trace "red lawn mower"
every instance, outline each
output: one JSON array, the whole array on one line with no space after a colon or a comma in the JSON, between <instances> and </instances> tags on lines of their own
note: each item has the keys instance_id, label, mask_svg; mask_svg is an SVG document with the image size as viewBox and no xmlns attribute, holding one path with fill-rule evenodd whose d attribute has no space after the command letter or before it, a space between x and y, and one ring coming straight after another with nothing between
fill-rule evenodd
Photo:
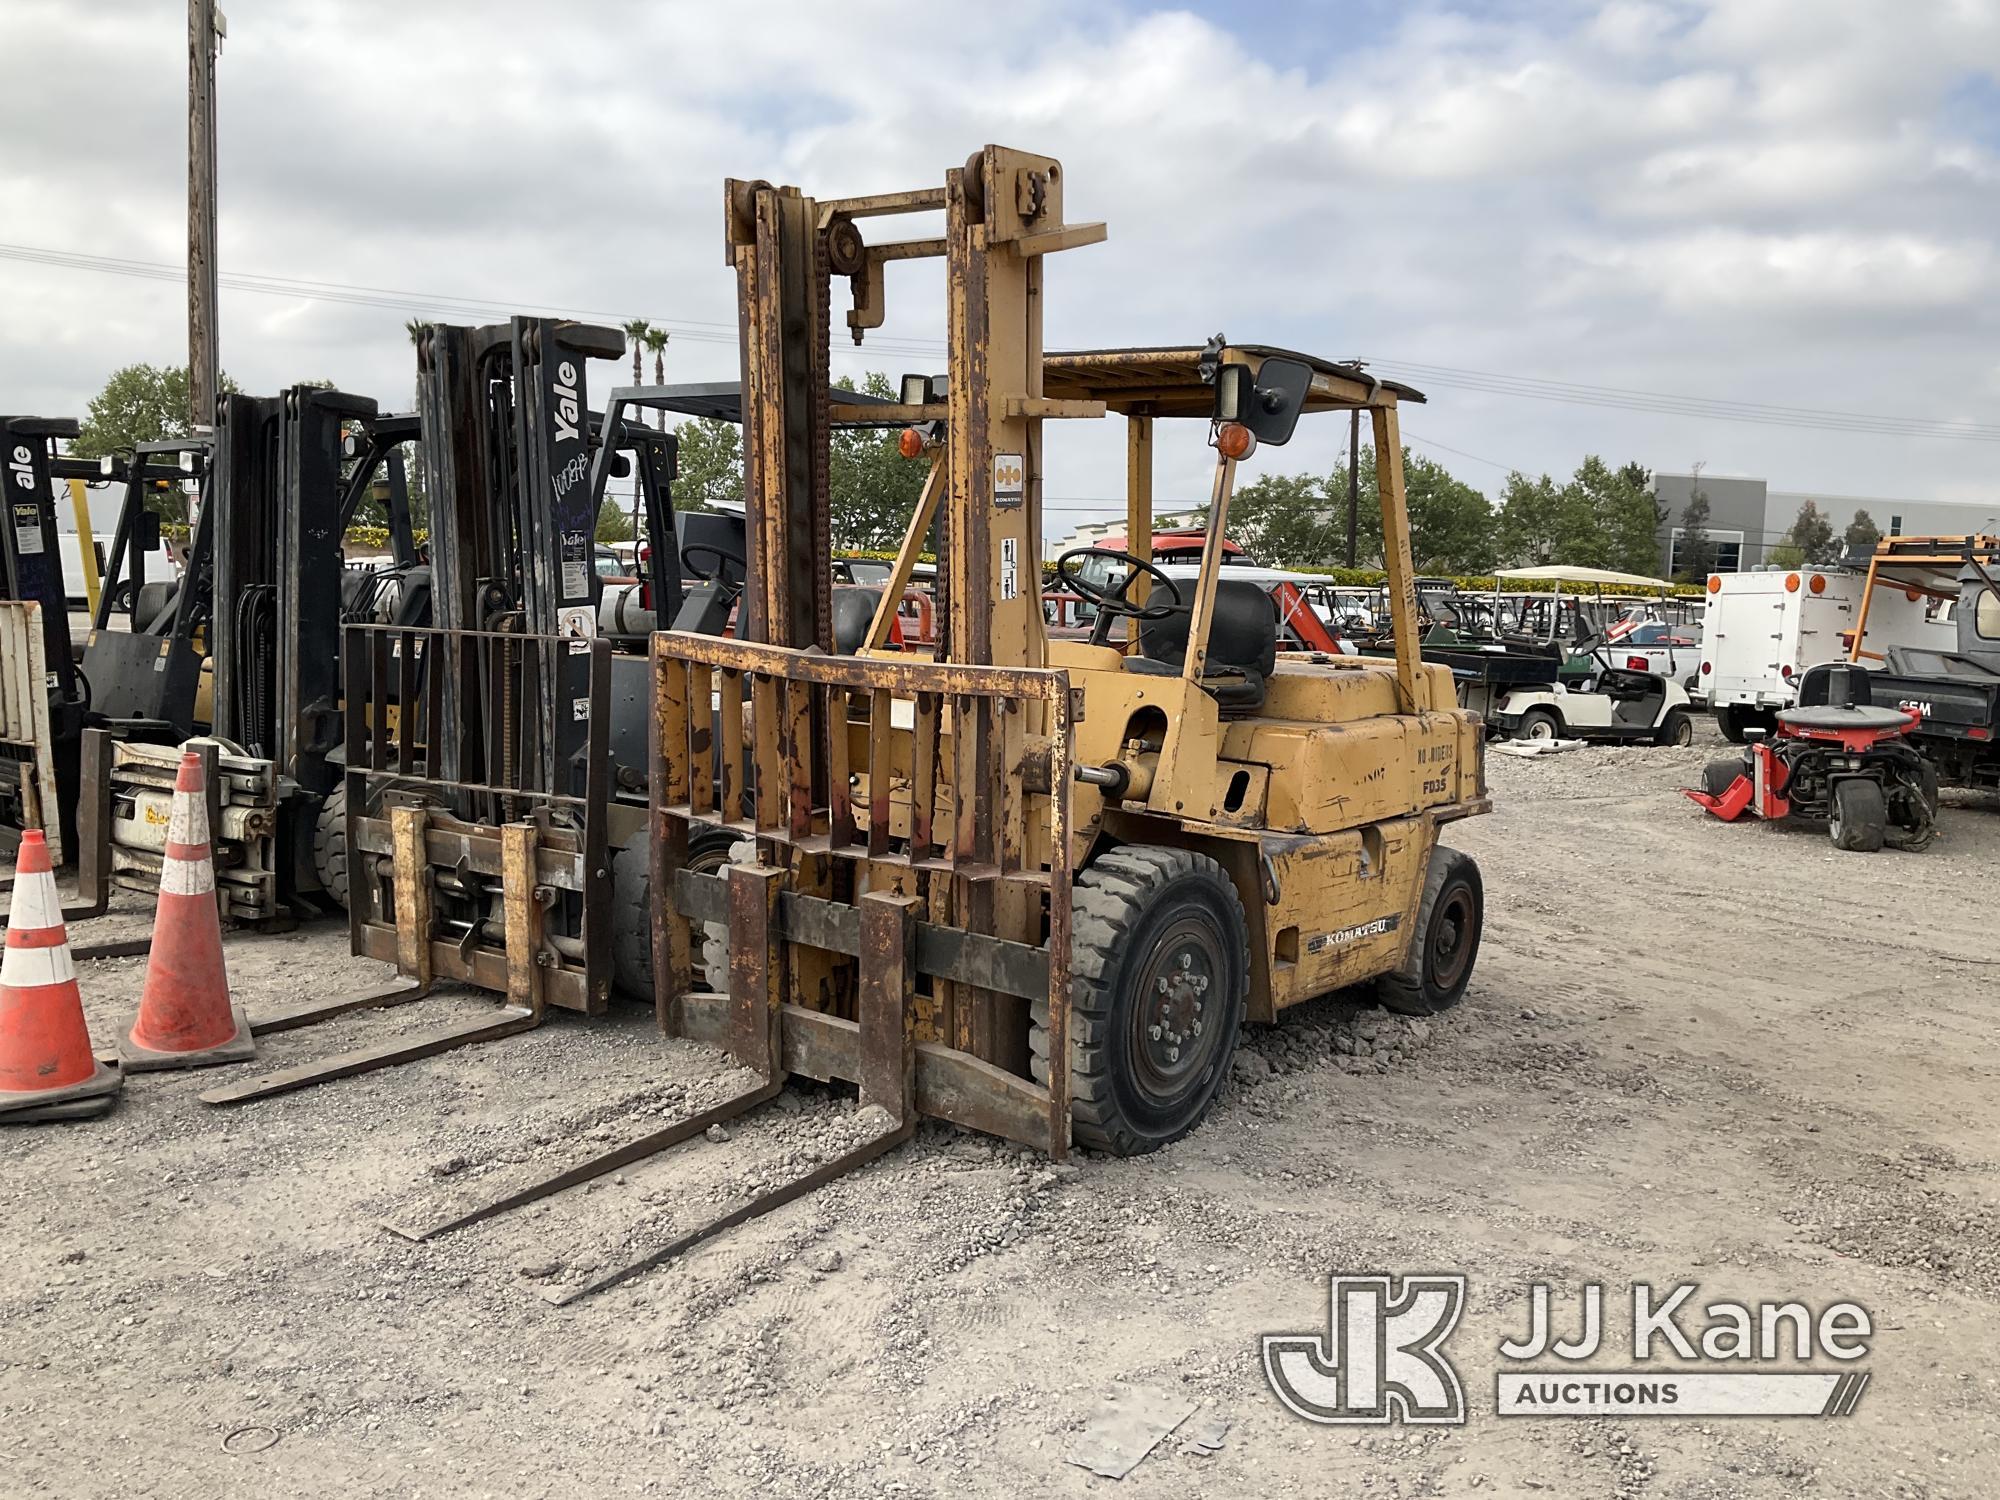
<instances>
[{"instance_id":1,"label":"red lawn mower","mask_svg":"<svg viewBox=\"0 0 2000 1500\"><path fill-rule=\"evenodd\" d=\"M1905 738L1921 720L1920 712L1853 703L1845 668L1830 669L1826 702L1779 711L1775 735L1750 730L1742 755L1713 761L1704 766L1701 790L1687 789L1683 794L1725 822L1749 813L1769 821L1789 817L1826 822L1836 848L1871 852L1884 846L1914 851L1924 849L1934 838L1939 785L1935 769Z\"/></svg>"}]
</instances>

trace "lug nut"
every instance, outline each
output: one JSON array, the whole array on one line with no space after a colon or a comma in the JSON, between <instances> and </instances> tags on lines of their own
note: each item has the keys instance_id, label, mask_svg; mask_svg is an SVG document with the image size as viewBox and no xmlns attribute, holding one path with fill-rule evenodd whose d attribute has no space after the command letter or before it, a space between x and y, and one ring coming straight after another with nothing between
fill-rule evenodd
<instances>
[{"instance_id":1,"label":"lug nut","mask_svg":"<svg viewBox=\"0 0 2000 1500\"><path fill-rule=\"evenodd\" d=\"M1162 1036L1162 1027L1156 1024L1150 1027L1148 1033L1150 1039L1154 1041L1159 1041Z\"/></svg>"},{"instance_id":2,"label":"lug nut","mask_svg":"<svg viewBox=\"0 0 2000 1500\"><path fill-rule=\"evenodd\" d=\"M1169 991L1169 982L1166 976L1161 976L1157 983L1157 992L1162 995L1166 995Z\"/></svg>"},{"instance_id":3,"label":"lug nut","mask_svg":"<svg viewBox=\"0 0 2000 1500\"><path fill-rule=\"evenodd\" d=\"M1179 967L1184 973L1192 968L1192 958L1190 954L1184 952L1179 955Z\"/></svg>"},{"instance_id":4,"label":"lug nut","mask_svg":"<svg viewBox=\"0 0 2000 1500\"><path fill-rule=\"evenodd\" d=\"M1179 1047L1169 1047L1167 1054L1167 1058L1170 1063L1177 1063L1179 1059Z\"/></svg>"}]
</instances>

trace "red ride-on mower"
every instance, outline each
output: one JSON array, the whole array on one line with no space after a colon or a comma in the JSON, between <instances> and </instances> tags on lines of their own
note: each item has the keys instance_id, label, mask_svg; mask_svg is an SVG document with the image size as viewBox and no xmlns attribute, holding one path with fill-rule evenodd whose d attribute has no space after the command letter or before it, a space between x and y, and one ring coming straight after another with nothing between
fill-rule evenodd
<instances>
[{"instance_id":1,"label":"red ride-on mower","mask_svg":"<svg viewBox=\"0 0 2000 1500\"><path fill-rule=\"evenodd\" d=\"M1741 756L1710 761L1704 768L1702 789L1686 789L1683 794L1725 822L1747 813L1768 820L1790 817L1826 822L1835 846L1844 850L1924 849L1934 837L1938 786L1936 771L1904 737L1922 718L1917 711L1852 703L1844 668L1834 668L1826 702L1779 711L1775 736L1751 731Z\"/></svg>"}]
</instances>

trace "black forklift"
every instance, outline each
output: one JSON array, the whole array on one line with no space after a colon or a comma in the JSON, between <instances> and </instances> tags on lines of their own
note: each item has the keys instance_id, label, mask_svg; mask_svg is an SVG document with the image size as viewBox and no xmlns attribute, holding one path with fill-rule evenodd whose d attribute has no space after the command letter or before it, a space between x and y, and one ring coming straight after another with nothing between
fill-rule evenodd
<instances>
[{"instance_id":1,"label":"black forklift","mask_svg":"<svg viewBox=\"0 0 2000 1500\"><path fill-rule=\"evenodd\" d=\"M218 894L226 920L273 929L338 906L315 853L321 808L339 780L341 627L352 610L375 611L386 597L421 611L426 605L409 513L401 447L416 438L415 418L380 416L372 399L301 385L274 397L222 396L211 434L182 444L144 446L130 457L127 489L86 662L95 701L83 759L86 820L94 826L78 852L80 894L102 907L112 886L157 891L176 767L183 748L195 748L206 762ZM145 576L146 559L160 536L159 475L175 469L196 480L199 497L179 578L155 582ZM386 469L393 552L387 568L347 569L342 537L361 500Z\"/></svg>"},{"instance_id":2,"label":"black forklift","mask_svg":"<svg viewBox=\"0 0 2000 1500\"><path fill-rule=\"evenodd\" d=\"M75 661L69 624L67 589L59 542L53 484L64 475L56 444L79 434L74 419L0 416L0 446L4 447L7 518L0 530L0 764L0 855L11 863L23 829L44 828L58 863L77 840L75 811L82 726L90 707L89 685Z\"/></svg>"}]
</instances>

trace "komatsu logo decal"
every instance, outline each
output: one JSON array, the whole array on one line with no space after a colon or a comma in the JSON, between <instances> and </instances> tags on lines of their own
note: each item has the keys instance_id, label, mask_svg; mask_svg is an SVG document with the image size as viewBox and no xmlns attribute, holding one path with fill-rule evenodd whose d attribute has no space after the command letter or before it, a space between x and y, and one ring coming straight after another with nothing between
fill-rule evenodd
<instances>
[{"instance_id":1,"label":"komatsu logo decal","mask_svg":"<svg viewBox=\"0 0 2000 1500\"><path fill-rule=\"evenodd\" d=\"M1308 954L1317 954L1330 948L1382 935L1397 930L1400 925L1400 914L1391 914L1371 921L1313 937L1306 946Z\"/></svg>"}]
</instances>

